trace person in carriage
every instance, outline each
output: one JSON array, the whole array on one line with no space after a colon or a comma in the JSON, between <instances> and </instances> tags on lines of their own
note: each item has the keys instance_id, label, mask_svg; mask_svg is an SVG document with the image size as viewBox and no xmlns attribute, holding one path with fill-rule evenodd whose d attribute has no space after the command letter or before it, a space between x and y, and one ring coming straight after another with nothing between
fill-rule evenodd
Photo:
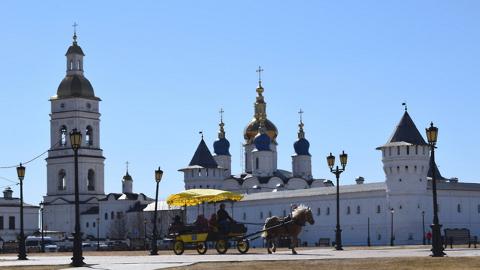
<instances>
[{"instance_id":1,"label":"person in carriage","mask_svg":"<svg viewBox=\"0 0 480 270\"><path fill-rule=\"evenodd\" d=\"M197 217L196 222L195 220L194 224L196 228L199 232L207 232L209 228L209 221L205 218L203 214L199 214Z\"/></svg>"},{"instance_id":2,"label":"person in carriage","mask_svg":"<svg viewBox=\"0 0 480 270\"><path fill-rule=\"evenodd\" d=\"M217 221L219 229L219 231L223 233L224 234L228 234L230 231L232 223L233 224L237 222L229 215L229 214L225 209L225 204L223 203L220 204L220 208L217 212Z\"/></svg>"},{"instance_id":3,"label":"person in carriage","mask_svg":"<svg viewBox=\"0 0 480 270\"><path fill-rule=\"evenodd\" d=\"M184 224L182 221L180 216L179 215L175 215L175 216L172 221L172 222L169 227L169 233L173 234L180 233L184 228Z\"/></svg>"}]
</instances>

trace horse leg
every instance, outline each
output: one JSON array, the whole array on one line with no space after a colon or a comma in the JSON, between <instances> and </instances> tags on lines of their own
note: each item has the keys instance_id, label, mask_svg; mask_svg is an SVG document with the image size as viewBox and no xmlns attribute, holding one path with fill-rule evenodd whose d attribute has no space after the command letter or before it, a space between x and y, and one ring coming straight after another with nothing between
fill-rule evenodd
<instances>
[{"instance_id":1,"label":"horse leg","mask_svg":"<svg viewBox=\"0 0 480 270\"><path fill-rule=\"evenodd\" d=\"M267 237L266 240L267 250L268 254L272 254L271 248L272 242L271 238L269 237Z\"/></svg>"},{"instance_id":2,"label":"horse leg","mask_svg":"<svg viewBox=\"0 0 480 270\"><path fill-rule=\"evenodd\" d=\"M275 254L276 250L276 247L278 239L279 238L275 237L272 242L272 250Z\"/></svg>"},{"instance_id":3,"label":"horse leg","mask_svg":"<svg viewBox=\"0 0 480 270\"><path fill-rule=\"evenodd\" d=\"M297 236L292 236L291 239L291 244L292 254L296 255L297 253L295 249L295 248L297 244Z\"/></svg>"}]
</instances>

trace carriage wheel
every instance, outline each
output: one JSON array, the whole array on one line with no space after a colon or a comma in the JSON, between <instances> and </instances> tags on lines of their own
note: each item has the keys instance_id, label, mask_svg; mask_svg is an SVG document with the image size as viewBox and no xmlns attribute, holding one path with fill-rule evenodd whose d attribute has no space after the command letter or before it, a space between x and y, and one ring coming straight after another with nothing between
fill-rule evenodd
<instances>
[{"instance_id":1,"label":"carriage wheel","mask_svg":"<svg viewBox=\"0 0 480 270\"><path fill-rule=\"evenodd\" d=\"M215 245L215 248L219 254L225 254L227 252L228 248L228 242L226 240L222 239L221 239L217 241Z\"/></svg>"},{"instance_id":2,"label":"carriage wheel","mask_svg":"<svg viewBox=\"0 0 480 270\"><path fill-rule=\"evenodd\" d=\"M173 250L176 255L180 255L183 254L185 249L184 248L184 242L180 240L176 240L173 245Z\"/></svg>"},{"instance_id":3,"label":"carriage wheel","mask_svg":"<svg viewBox=\"0 0 480 270\"><path fill-rule=\"evenodd\" d=\"M198 242L196 248L196 249L198 253L203 255L204 254L207 252L208 246L207 248L207 243L205 242Z\"/></svg>"},{"instance_id":4,"label":"carriage wheel","mask_svg":"<svg viewBox=\"0 0 480 270\"><path fill-rule=\"evenodd\" d=\"M244 239L237 241L237 250L242 254L244 254L248 252L250 246L249 245L249 241L245 239Z\"/></svg>"}]
</instances>

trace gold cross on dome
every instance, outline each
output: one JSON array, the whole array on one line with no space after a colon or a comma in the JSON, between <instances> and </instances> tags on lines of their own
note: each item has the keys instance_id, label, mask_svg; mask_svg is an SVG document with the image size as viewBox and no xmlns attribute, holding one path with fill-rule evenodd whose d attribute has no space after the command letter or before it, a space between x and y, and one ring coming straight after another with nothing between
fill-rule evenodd
<instances>
[{"instance_id":1,"label":"gold cross on dome","mask_svg":"<svg viewBox=\"0 0 480 270\"><path fill-rule=\"evenodd\" d=\"M264 71L261 67L260 65L256 71L257 72L259 77L259 81L261 81L261 73Z\"/></svg>"}]
</instances>

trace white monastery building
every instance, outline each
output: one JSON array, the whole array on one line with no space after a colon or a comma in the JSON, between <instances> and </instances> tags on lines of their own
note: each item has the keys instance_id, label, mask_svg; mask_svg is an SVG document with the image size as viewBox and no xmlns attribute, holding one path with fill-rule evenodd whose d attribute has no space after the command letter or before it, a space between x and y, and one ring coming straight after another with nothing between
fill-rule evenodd
<instances>
[{"instance_id":1,"label":"white monastery building","mask_svg":"<svg viewBox=\"0 0 480 270\"><path fill-rule=\"evenodd\" d=\"M429 147L406 110L388 142L376 148L381 152L386 180L381 182L366 183L364 177L358 177L354 185L340 185L340 211L343 245L366 245L369 232L372 245L388 245L393 234L396 244L421 244L423 239L422 216L424 214L425 232L429 231L432 220L433 206L431 183L432 170L435 170L439 200L439 216L444 228L469 228L472 236L480 234L480 184L459 182L457 178L447 179L441 176L436 165L430 168L430 156ZM316 245L321 237L335 240L336 211L336 188L330 180L320 179L312 177L310 146L304 131L304 122L300 119L298 134L298 140L294 142L291 171L277 169L277 141L278 131L274 124L267 118L264 88L259 80L253 118L244 130L244 165L245 171L237 175L231 174L231 157L229 151L229 143L225 136L223 119L221 119L218 139L213 143L214 156L202 139L188 167L181 169L184 174L185 189L198 188L216 188L244 193L246 197L232 207L234 219L240 222L250 223L249 232L260 230L266 218L273 215L285 216L290 213L292 204L305 204L312 208L316 222L313 226L307 225L300 236L302 244ZM197 212L193 208L188 214L189 221L194 221ZM214 212L213 205L207 208L207 215ZM252 245L261 246L261 238ZM392 233L392 215L394 224Z\"/></svg>"},{"instance_id":2,"label":"white monastery building","mask_svg":"<svg viewBox=\"0 0 480 270\"><path fill-rule=\"evenodd\" d=\"M59 85L56 95L51 98L51 144L47 159L47 193L44 197L44 229L70 233L74 231L74 157L69 140L69 133L75 128L83 134L83 141L79 153L79 172L81 227L84 237L144 239L152 226L153 200L142 193L135 193L133 189L133 179L128 170L121 181L123 192L104 194L104 157L100 142L100 98L95 95L93 87L84 75L83 52L74 33L73 42L66 52L66 76ZM432 196L430 175L434 169L439 179L438 187L440 221L444 228L469 228L472 235L480 235L480 184L459 182L457 178L447 179L442 177L436 165L430 168L430 155L428 146L406 110L390 139L377 148L381 153L384 171L386 176L385 181L368 183L361 177L357 178L356 184L340 186L340 209L343 245L365 245L370 231L372 245L384 245L389 243L391 234L395 236L395 244L419 244L423 240L422 213L424 213L426 231L432 218ZM259 80L254 108L254 115L244 131L244 173L231 174L231 156L222 118L217 140L213 144L213 155L202 138L188 166L180 170L184 175L185 189L200 188L215 188L244 193L245 198L230 209L236 221L249 223L249 232L259 230L266 218L273 215L285 216L290 213L291 205L303 203L312 208L316 220L315 225L306 227L300 237L303 244L314 245L322 238L334 239L336 188L331 181L312 176L311 156L302 118L299 123L298 140L293 143L292 167L287 170L277 168L277 148L279 131L268 118L263 86ZM164 203L160 202L161 213L158 222L162 236L173 213L178 214L178 209L171 210ZM4 209L12 197L8 193L1 201L3 224L0 231L5 230L6 219L11 218ZM196 219L197 209L188 210L188 221ZM28 214L26 224L38 224L36 217ZM207 216L214 211L214 206L206 206ZM251 244L260 247L261 238ZM391 227L392 215L394 220L393 233ZM12 214L15 220L15 231L18 218Z\"/></svg>"}]
</instances>

